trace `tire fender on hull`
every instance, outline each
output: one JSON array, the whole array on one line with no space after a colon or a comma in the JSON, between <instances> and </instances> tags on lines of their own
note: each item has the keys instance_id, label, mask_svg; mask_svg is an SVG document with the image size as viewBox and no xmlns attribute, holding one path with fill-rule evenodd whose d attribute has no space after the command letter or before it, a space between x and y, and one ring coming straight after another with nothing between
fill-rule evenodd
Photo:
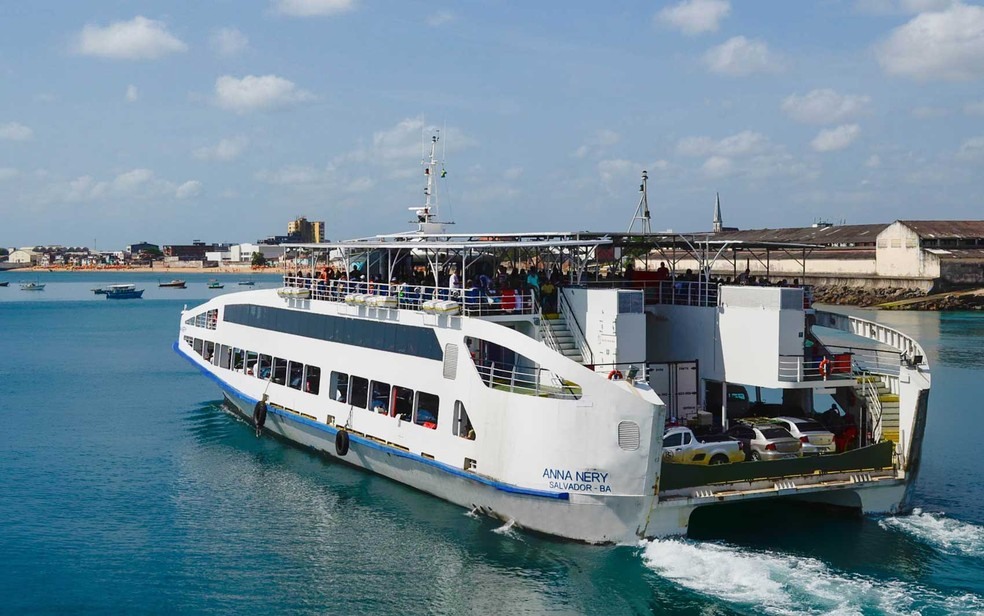
<instances>
[{"instance_id":1,"label":"tire fender on hull","mask_svg":"<svg viewBox=\"0 0 984 616\"><path fill-rule=\"evenodd\" d=\"M262 401L257 402L253 410L252 419L255 426L258 430L263 428L267 417L267 406L265 402L261 400Z\"/></svg>"},{"instance_id":2,"label":"tire fender on hull","mask_svg":"<svg viewBox=\"0 0 984 616\"><path fill-rule=\"evenodd\" d=\"M349 447L349 436L346 430L340 430L336 433L335 442L335 450L338 456L343 457L348 453Z\"/></svg>"}]
</instances>

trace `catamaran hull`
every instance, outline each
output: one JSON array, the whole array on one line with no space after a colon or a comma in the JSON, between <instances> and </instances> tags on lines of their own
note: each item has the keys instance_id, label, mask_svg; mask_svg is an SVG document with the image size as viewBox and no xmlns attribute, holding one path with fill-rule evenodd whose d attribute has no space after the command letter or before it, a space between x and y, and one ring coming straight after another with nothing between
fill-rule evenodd
<instances>
[{"instance_id":1,"label":"catamaran hull","mask_svg":"<svg viewBox=\"0 0 984 616\"><path fill-rule=\"evenodd\" d=\"M336 429L273 407L269 407L264 430L359 468L370 471L481 514L508 522L527 530L589 543L623 543L636 541L646 533L640 531L645 525L646 511L652 500L644 497L618 496L598 497L548 493L534 493L489 480L480 480L448 471L443 465L351 433L349 450L345 456L338 456L335 450ZM229 391L223 391L231 410L250 421L256 400L248 399ZM687 526L674 523L660 535L684 534Z\"/></svg>"}]
</instances>

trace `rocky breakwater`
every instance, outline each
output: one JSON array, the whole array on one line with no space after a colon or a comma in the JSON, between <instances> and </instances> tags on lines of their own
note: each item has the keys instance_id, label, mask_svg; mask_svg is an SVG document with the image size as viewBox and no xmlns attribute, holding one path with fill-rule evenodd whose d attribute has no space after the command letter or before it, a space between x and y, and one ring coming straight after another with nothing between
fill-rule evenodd
<instances>
[{"instance_id":1,"label":"rocky breakwater","mask_svg":"<svg viewBox=\"0 0 984 616\"><path fill-rule=\"evenodd\" d=\"M849 305L867 307L879 307L887 309L948 311L967 310L984 310L984 289L933 294L927 294L919 290L902 288L879 288L836 286L819 286L814 288L814 302L837 305Z\"/></svg>"}]
</instances>

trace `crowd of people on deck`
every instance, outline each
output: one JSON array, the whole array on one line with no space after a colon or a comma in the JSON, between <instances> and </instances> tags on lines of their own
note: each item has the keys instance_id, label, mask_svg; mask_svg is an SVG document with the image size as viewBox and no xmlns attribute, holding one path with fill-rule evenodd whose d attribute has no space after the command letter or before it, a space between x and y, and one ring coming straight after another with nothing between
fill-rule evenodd
<instances>
[{"instance_id":1,"label":"crowd of people on deck","mask_svg":"<svg viewBox=\"0 0 984 616\"><path fill-rule=\"evenodd\" d=\"M367 274L357 266L348 271L331 265L321 267L316 271L287 272L285 285L312 289L315 298L342 302L347 294L398 296L401 307L412 307L430 299L461 301L466 310L476 309L481 312L532 313L537 305L545 313L557 312L557 290L567 282L567 276L556 266L550 269L497 266L479 264L462 272L457 264L440 270L437 277L425 266L406 268L388 281L378 275ZM703 305L716 300L717 288L721 285L800 287L799 280L770 282L768 278L751 276L749 269L733 277L700 275L689 268L682 273L671 272L663 261L655 271L635 270L630 261L623 270L610 266L606 272L584 272L578 284L606 284L646 290L646 303L674 303L688 305Z\"/></svg>"},{"instance_id":2,"label":"crowd of people on deck","mask_svg":"<svg viewBox=\"0 0 984 616\"><path fill-rule=\"evenodd\" d=\"M315 298L342 301L349 294L381 295L398 297L401 307L412 307L430 299L459 301L468 309L476 309L485 312L521 313L533 312L538 305L544 312L555 312L557 308L557 289L565 279L556 266L549 271L535 268L527 269L500 265L495 270L477 267L463 275L457 265L439 271L437 278L425 267L419 266L396 275L388 282L378 275L368 275L356 266L349 271L331 266L321 267L317 273L301 271L285 275L285 285L312 289Z\"/></svg>"}]
</instances>

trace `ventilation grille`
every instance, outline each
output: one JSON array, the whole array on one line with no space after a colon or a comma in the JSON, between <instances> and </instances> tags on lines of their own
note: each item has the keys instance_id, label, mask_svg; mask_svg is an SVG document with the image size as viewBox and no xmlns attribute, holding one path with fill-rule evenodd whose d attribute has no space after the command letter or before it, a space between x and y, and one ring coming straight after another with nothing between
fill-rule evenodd
<instances>
[{"instance_id":1,"label":"ventilation grille","mask_svg":"<svg viewBox=\"0 0 984 616\"><path fill-rule=\"evenodd\" d=\"M458 345L454 344L446 344L445 348L443 368L443 377L450 380L455 380L456 376L456 369L458 361Z\"/></svg>"},{"instance_id":2,"label":"ventilation grille","mask_svg":"<svg viewBox=\"0 0 984 616\"><path fill-rule=\"evenodd\" d=\"M624 450L630 451L637 450L640 445L640 430L639 425L631 421L623 421L618 424L618 445Z\"/></svg>"}]
</instances>

